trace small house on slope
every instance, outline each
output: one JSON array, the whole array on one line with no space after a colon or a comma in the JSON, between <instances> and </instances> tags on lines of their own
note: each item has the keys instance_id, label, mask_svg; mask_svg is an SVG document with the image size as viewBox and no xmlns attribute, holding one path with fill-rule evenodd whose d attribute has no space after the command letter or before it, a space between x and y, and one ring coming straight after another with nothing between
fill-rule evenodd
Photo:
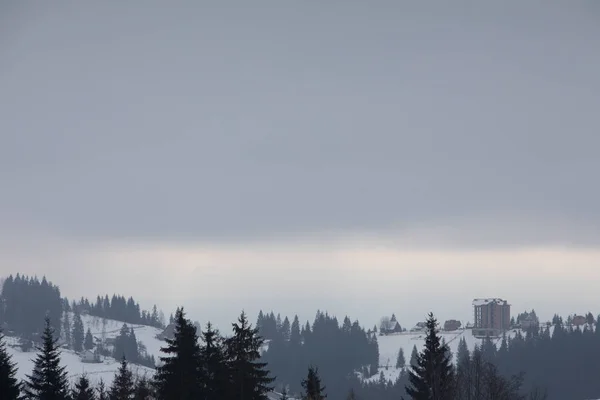
<instances>
[{"instance_id":1,"label":"small house on slope","mask_svg":"<svg viewBox=\"0 0 600 400\"><path fill-rule=\"evenodd\" d=\"M174 338L175 328L175 324L169 324L162 332L156 335L156 338L163 341L167 339L173 340Z\"/></svg>"},{"instance_id":2,"label":"small house on slope","mask_svg":"<svg viewBox=\"0 0 600 400\"><path fill-rule=\"evenodd\" d=\"M101 363L100 355L90 350L85 350L81 355L81 362L86 363Z\"/></svg>"}]
</instances>

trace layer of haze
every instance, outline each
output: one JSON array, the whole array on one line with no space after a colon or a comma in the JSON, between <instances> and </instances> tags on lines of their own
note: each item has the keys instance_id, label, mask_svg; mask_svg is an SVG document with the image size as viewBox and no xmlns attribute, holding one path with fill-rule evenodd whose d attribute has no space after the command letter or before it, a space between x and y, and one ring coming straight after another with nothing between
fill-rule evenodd
<instances>
[{"instance_id":1,"label":"layer of haze","mask_svg":"<svg viewBox=\"0 0 600 400\"><path fill-rule=\"evenodd\" d=\"M19 272L49 276L69 298L116 292L137 296L146 308L155 302L167 312L183 303L192 318L224 325L243 308L254 315L260 307L312 319L317 308L374 324L382 314L396 313L403 324L412 325L432 309L443 318L470 319L473 297L505 296L518 311L533 307L542 314L595 311L600 262L600 119L600 7L594 1L424 2L218 2L59 2L45 3L23 1L0 4L0 275Z\"/></svg>"}]
</instances>

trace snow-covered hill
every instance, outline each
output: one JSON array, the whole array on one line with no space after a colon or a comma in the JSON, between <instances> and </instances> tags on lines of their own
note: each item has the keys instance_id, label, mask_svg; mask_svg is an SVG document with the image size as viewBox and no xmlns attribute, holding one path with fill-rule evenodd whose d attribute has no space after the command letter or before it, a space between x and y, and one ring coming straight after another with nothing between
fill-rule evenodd
<instances>
[{"instance_id":1,"label":"snow-covered hill","mask_svg":"<svg viewBox=\"0 0 600 400\"><path fill-rule=\"evenodd\" d=\"M404 332L385 336L378 336L380 371L384 372L385 379L394 381L398 376L401 370L395 368L396 361L399 350L403 349L407 363L409 362L411 353L414 345L420 352L425 342L425 333ZM61 356L62 365L66 366L70 380L74 381L82 374L87 374L93 384L97 384L101 378L108 387L111 383L120 364L119 360L108 357L104 358L101 363L86 363L82 362L79 355L70 350L63 349ZM82 315L82 320L85 332L89 328L93 336L98 339L102 339L103 333L106 339L116 338L120 332L123 322L107 319L103 329L103 318L86 315ZM161 355L161 348L166 344L155 337L163 330L154 327L139 325L127 325L133 328L138 342L143 343L148 354L154 356L157 361ZM18 378L23 379L33 370L33 360L36 356L36 351L25 352L21 351L17 338L6 337L9 353L18 367ZM464 337L470 350L474 349L477 344L481 345L482 340L473 336L471 330L459 330L452 332L440 332L453 353L456 353L460 339ZM151 377L154 373L153 369L136 365L129 365L136 375ZM507 332L509 337L515 337L517 330ZM379 374L365 379L372 380L379 380ZM272 400L280 397L275 393L271 393ZM496 339L496 344L500 346L500 339Z\"/></svg>"},{"instance_id":2,"label":"snow-covered hill","mask_svg":"<svg viewBox=\"0 0 600 400\"><path fill-rule=\"evenodd\" d=\"M400 373L400 369L395 368L396 362L400 349L402 349L407 363L409 362L412 350L415 345L420 352L425 343L425 333L405 332L383 336L378 336L380 373L382 371L386 379L395 381ZM474 350L476 344L481 345L483 339L479 339L472 335L472 331L464 329L452 332L439 332L445 341L454 355L457 351L458 345L461 338L464 337L470 350ZM368 380L378 380L380 376L376 375L368 378ZM509 333L514 336L517 331Z\"/></svg>"},{"instance_id":3,"label":"snow-covered hill","mask_svg":"<svg viewBox=\"0 0 600 400\"><path fill-rule=\"evenodd\" d=\"M83 363L79 355L70 350L62 349L61 356L61 365L66 366L69 378L73 384L84 372L88 377L93 385L97 385L101 378L107 387L110 386L120 365L120 361L110 357L104 357L101 363ZM106 319L103 326L103 318L86 315L81 316L85 332L89 328L93 336L98 339L102 339L103 333L106 339L117 338L124 322ZM36 351L25 352L21 351L18 338L10 337L5 337L7 344L7 349L13 360L17 364L18 370L17 379L24 379L32 372L36 355ZM141 325L131 325L127 326L133 328L138 342L143 343L148 354L154 356L157 361L161 355L160 349L166 343L156 338L157 334L161 333L163 329ZM130 364L130 368L135 375L149 377L153 375L155 370L142 366ZM273 392L269 394L269 400L280 400L281 394ZM74 315L70 315L71 321Z\"/></svg>"},{"instance_id":4,"label":"snow-covered hill","mask_svg":"<svg viewBox=\"0 0 600 400\"><path fill-rule=\"evenodd\" d=\"M412 350L415 345L420 352L425 343L425 333L404 332L385 336L378 336L380 372L383 371L385 379L395 381L400 373L400 370L395 367L398 354L402 347L405 357L407 363L409 363ZM461 330L450 332L440 331L442 337L448 345L453 354L456 354L458 347L461 338L465 338L468 348L472 351L476 345L482 345L483 339L474 337L470 329L461 329ZM512 338L517 334L518 330L512 330L507 332L507 337ZM498 348L501 343L501 337L493 340ZM378 375L366 378L371 381L377 380L381 377ZM550 327L551 336L555 327ZM583 326L574 329L579 329L584 330ZM587 329L595 329L592 325ZM522 335L525 336L525 332L521 331Z\"/></svg>"},{"instance_id":5,"label":"snow-covered hill","mask_svg":"<svg viewBox=\"0 0 600 400\"><path fill-rule=\"evenodd\" d=\"M63 349L61 355L61 362L66 368L70 379L73 383L81 374L85 373L93 384L97 384L101 378L107 386L111 384L121 361L110 357L104 357L101 363L82 363L80 356L71 350ZM35 349L24 353L18 345L18 338L6 337L9 353L18 367L18 378L23 379L32 372L36 355ZM139 325L128 325L134 329L138 342L143 343L147 350L148 354L153 355L157 361L160 354L160 349L165 343L154 337L163 330L152 327ZM102 318L82 315L82 320L85 332L89 327L94 337L101 338L102 334ZM119 335L123 322L106 319L105 333L106 339L115 338ZM135 375L149 377L155 373L153 369L137 365L129 365Z\"/></svg>"}]
</instances>

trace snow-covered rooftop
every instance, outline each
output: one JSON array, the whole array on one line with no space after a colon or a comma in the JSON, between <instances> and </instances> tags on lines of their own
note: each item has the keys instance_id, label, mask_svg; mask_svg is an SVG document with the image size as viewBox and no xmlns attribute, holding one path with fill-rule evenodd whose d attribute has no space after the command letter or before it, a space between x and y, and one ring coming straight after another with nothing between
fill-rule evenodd
<instances>
[{"instance_id":1,"label":"snow-covered rooftop","mask_svg":"<svg viewBox=\"0 0 600 400\"><path fill-rule=\"evenodd\" d=\"M474 299L473 302L473 306L478 306L487 305L493 303L504 304L508 304L507 301L500 298L486 298L484 299Z\"/></svg>"}]
</instances>

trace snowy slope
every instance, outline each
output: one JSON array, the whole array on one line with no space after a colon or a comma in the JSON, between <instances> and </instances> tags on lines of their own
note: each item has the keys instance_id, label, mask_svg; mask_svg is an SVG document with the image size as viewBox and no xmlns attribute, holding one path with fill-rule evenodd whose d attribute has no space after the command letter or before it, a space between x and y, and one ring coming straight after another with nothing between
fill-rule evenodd
<instances>
[{"instance_id":1,"label":"snowy slope","mask_svg":"<svg viewBox=\"0 0 600 400\"><path fill-rule=\"evenodd\" d=\"M395 381L401 371L395 368L396 362L400 349L403 349L405 357L407 363L409 363L413 347L417 345L417 350L421 350L425 343L425 334L421 332L417 333L409 332L402 333L384 336L378 336L378 341L380 357L379 358L380 372L383 371L384 375L387 380ZM456 354L461 337L464 337L470 350L474 349L476 345L482 345L482 340L473 336L471 330L464 329L452 332L439 332L445 340L453 354ZM516 330L508 332L507 336L512 337L516 334ZM380 379L378 375L367 378L372 381ZM501 339L497 339L495 344L500 345Z\"/></svg>"},{"instance_id":2,"label":"snowy slope","mask_svg":"<svg viewBox=\"0 0 600 400\"><path fill-rule=\"evenodd\" d=\"M421 332L417 333L409 332L394 334L386 336L378 336L380 373L382 370L387 380L395 381L401 371L395 368L396 362L400 348L404 351L406 362L409 364L413 346L417 345L417 350L421 350L425 343L425 334ZM453 354L455 355L461 338L465 338L468 348L472 351L476 345L481 345L483 340L473 336L471 330L467 329L461 329L461 330L450 332L441 331L440 334L445 340ZM507 332L507 337L513 338L517 333L517 330L512 330ZM501 338L493 339L498 348L501 343ZM379 379L379 375L367 378L367 380L374 381ZM550 327L551 336L555 327ZM574 329L584 330L583 326ZM595 329L591 325L588 329ZM522 335L525 336L525 332L521 331Z\"/></svg>"},{"instance_id":3,"label":"snowy slope","mask_svg":"<svg viewBox=\"0 0 600 400\"><path fill-rule=\"evenodd\" d=\"M82 363L79 356L70 350L63 350L61 354L61 365L65 366L71 382L73 382L83 373L87 374L91 382L95 385L101 379L105 382L107 386L111 384L115 374L119 367L119 362L111 358L107 358L101 363L96 364L90 363ZM17 347L12 347L18 343L14 338L6 338L8 345L8 352L12 357L13 361L17 364L18 370L17 379L25 379L27 374L31 374L34 365L33 361L36 356L36 351L27 352L23 352ZM154 372L152 369L135 365L131 365L132 371L139 376L151 376Z\"/></svg>"},{"instance_id":4,"label":"snowy slope","mask_svg":"<svg viewBox=\"0 0 600 400\"><path fill-rule=\"evenodd\" d=\"M92 385L97 385L101 378L107 387L111 384L120 365L120 361L108 357L98 364L81 362L79 355L72 351L63 349L61 353L61 365L65 366L71 382L75 382L80 375L84 373L89 377ZM7 349L13 360L17 364L18 370L17 379L24 379L32 372L36 355L36 351L22 352L19 346L17 338L5 337L7 344ZM106 338L116 338L119 334L124 322L106 319L104 330L102 318L85 315L81 316L85 332L89 328L94 337L101 339L103 330ZM155 338L163 329L140 325L127 325L133 327L137 341L143 343L149 355L153 355L158 363L161 354L160 349L166 343ZM130 368L135 375L150 377L156 372L150 368L130 364ZM269 398L273 400L278 400L281 396L277 393L270 393ZM69 315L72 321L73 315Z\"/></svg>"},{"instance_id":5,"label":"snowy slope","mask_svg":"<svg viewBox=\"0 0 600 400\"><path fill-rule=\"evenodd\" d=\"M156 338L156 335L162 332L162 329L141 325L127 324L129 328L133 328L134 330L137 341L143 343L146 348L149 355L154 355L157 363L160 355L160 348L166 344ZM94 337L101 339L103 327L103 318L86 315L81 316L85 332L89 328ZM107 319L105 328L106 334L106 338L115 338L118 336L123 325L123 322ZM72 315L70 317L72 321Z\"/></svg>"},{"instance_id":6,"label":"snowy slope","mask_svg":"<svg viewBox=\"0 0 600 400\"><path fill-rule=\"evenodd\" d=\"M101 378L107 386L111 384L115 374L119 367L120 361L108 357L104 358L102 363L83 363L75 352L63 349L61 355L61 365L65 366L72 383L83 373L87 374L94 386ZM9 353L18 367L18 379L25 379L26 375L31 373L33 369L33 362L37 353L33 350L29 352L22 352L18 344L18 339L6 337ZM148 354L154 355L157 360L160 355L160 347L165 344L154 336L162 330L153 327L136 325L127 325L134 328L138 342L142 342L146 346ZM102 318L82 315L82 320L85 332L90 327L93 337L102 338ZM113 338L117 337L122 326L122 322L106 319L106 338ZM154 369L136 365L129 365L135 375L151 377L154 373Z\"/></svg>"}]
</instances>

